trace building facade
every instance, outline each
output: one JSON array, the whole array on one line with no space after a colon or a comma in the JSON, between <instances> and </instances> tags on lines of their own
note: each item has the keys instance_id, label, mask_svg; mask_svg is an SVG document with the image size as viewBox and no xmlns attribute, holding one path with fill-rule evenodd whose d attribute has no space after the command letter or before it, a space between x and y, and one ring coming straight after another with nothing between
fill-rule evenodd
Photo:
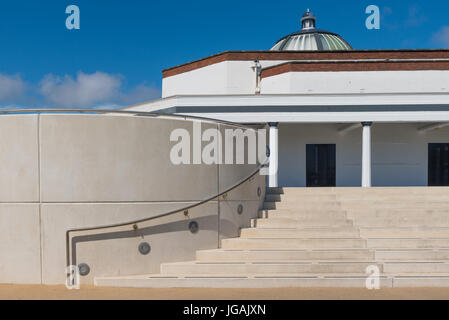
<instances>
[{"instance_id":1,"label":"building facade","mask_svg":"<svg viewBox=\"0 0 449 320\"><path fill-rule=\"evenodd\" d=\"M449 50L354 50L350 44L336 33L316 29L316 17L308 11L302 16L302 29L281 39L268 51L241 51L225 52L163 71L163 88L162 99L130 107L130 110L191 115L249 124L269 123L270 127L270 165L278 167L278 174L269 177L269 187L390 186L449 186Z\"/></svg>"}]
</instances>

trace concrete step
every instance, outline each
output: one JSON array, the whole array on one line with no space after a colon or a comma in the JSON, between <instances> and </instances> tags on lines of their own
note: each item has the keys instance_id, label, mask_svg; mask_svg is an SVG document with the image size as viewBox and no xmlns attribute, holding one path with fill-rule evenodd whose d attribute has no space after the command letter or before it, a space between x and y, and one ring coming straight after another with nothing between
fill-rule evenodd
<instances>
[{"instance_id":1,"label":"concrete step","mask_svg":"<svg viewBox=\"0 0 449 320\"><path fill-rule=\"evenodd\" d=\"M267 202L280 202L281 200L281 195L279 194L266 194L265 197L264 201Z\"/></svg>"},{"instance_id":2,"label":"concrete step","mask_svg":"<svg viewBox=\"0 0 449 320\"><path fill-rule=\"evenodd\" d=\"M371 210L375 209L377 210L396 209L405 210L409 209L420 210L449 210L449 202L445 201L371 201L317 201L300 201L293 200L289 201L273 202L267 201L264 203L268 206L274 206L277 208L291 209L304 208L315 209L342 208L345 210L360 210L362 211L366 209Z\"/></svg>"},{"instance_id":3,"label":"concrete step","mask_svg":"<svg viewBox=\"0 0 449 320\"><path fill-rule=\"evenodd\" d=\"M104 277L95 279L97 285L115 286L156 287L260 288L277 287L366 287L366 268L373 265L378 266L381 273L381 287L449 286L449 188L268 188L266 194L266 201L259 219L252 219L252 228L242 229L240 238L221 240L221 249L201 250L196 253L196 261L161 264L161 274L126 277Z\"/></svg>"},{"instance_id":4,"label":"concrete step","mask_svg":"<svg viewBox=\"0 0 449 320\"><path fill-rule=\"evenodd\" d=\"M449 287L449 275L437 274L433 274L428 273L424 274L420 274L412 276L411 275L401 276L396 276L391 279L393 283L393 287L398 288L414 288L418 287L422 288L441 287L445 287L445 288Z\"/></svg>"},{"instance_id":5,"label":"concrete step","mask_svg":"<svg viewBox=\"0 0 449 320\"><path fill-rule=\"evenodd\" d=\"M331 227L313 228L246 228L241 230L240 238L305 238L309 239L320 238L355 238L359 237L359 231L352 227L341 227L329 228Z\"/></svg>"},{"instance_id":6,"label":"concrete step","mask_svg":"<svg viewBox=\"0 0 449 320\"><path fill-rule=\"evenodd\" d=\"M250 239L237 238L233 239L225 239L221 241L221 245L222 249L241 249L245 250L260 249L329 249L366 248L366 240L358 238L348 239L305 239L291 238L287 239L281 238L262 238L256 239L254 238Z\"/></svg>"},{"instance_id":7,"label":"concrete step","mask_svg":"<svg viewBox=\"0 0 449 320\"><path fill-rule=\"evenodd\" d=\"M435 202L449 201L449 195L445 194L436 195L432 194L423 195L417 194L398 194L394 195L384 194L358 194L354 195L335 195L335 200L342 202L352 202L357 201L363 203L367 201L387 201L385 202L393 201L397 201L408 202L412 201L419 202L428 202L437 201ZM279 199L288 199L288 196L282 195ZM320 196L316 196L314 195L312 199L319 198ZM329 195L322 195L328 199ZM302 195L300 197L306 198L306 196Z\"/></svg>"},{"instance_id":8,"label":"concrete step","mask_svg":"<svg viewBox=\"0 0 449 320\"><path fill-rule=\"evenodd\" d=\"M339 202L333 201L309 202L289 202L284 201L280 202L264 202L264 209L279 209L302 210L304 209L309 210L314 210L318 209L323 210L341 210L342 208Z\"/></svg>"},{"instance_id":9,"label":"concrete step","mask_svg":"<svg viewBox=\"0 0 449 320\"><path fill-rule=\"evenodd\" d=\"M434 192L419 192L415 193L401 192L370 192L372 191L364 192L343 193L333 192L329 192L325 193L321 192L313 192L292 193L287 191L282 194L266 194L269 195L276 195L277 199L281 199L283 201L287 201L299 199L302 200L312 200L325 199L341 201L368 201L379 200L377 201L386 200L410 200L414 201L419 200L425 201L430 200L448 200L449 198L448 191L449 193L449 187L444 191L436 193Z\"/></svg>"},{"instance_id":10,"label":"concrete step","mask_svg":"<svg viewBox=\"0 0 449 320\"><path fill-rule=\"evenodd\" d=\"M449 249L379 249L375 250L369 249L317 249L313 250L273 249L235 250L225 249L214 249L210 250L201 250L197 252L196 261L203 261L277 261L281 260L286 261L294 260L325 261L377 261L381 262L390 261L440 261L449 260Z\"/></svg>"},{"instance_id":11,"label":"concrete step","mask_svg":"<svg viewBox=\"0 0 449 320\"><path fill-rule=\"evenodd\" d=\"M283 194L290 196L301 195L301 194L330 195L367 195L371 196L374 195L410 195L414 194L419 195L426 195L443 196L449 194L449 187L375 187L371 188L349 187L336 187L332 188L283 188Z\"/></svg>"},{"instance_id":12,"label":"concrete step","mask_svg":"<svg viewBox=\"0 0 449 320\"><path fill-rule=\"evenodd\" d=\"M96 286L113 287L156 288L276 288L299 287L307 288L314 287L328 288L333 287L360 288L366 288L366 275L360 274L326 274L316 275L308 274L302 275L298 274L250 275L246 274L233 276L227 275L202 276L202 275L168 275L153 274L151 275L146 275L115 277L96 277L94 281ZM380 275L380 288L386 288L438 287L449 287L449 275L440 273L434 274L429 273L425 275L420 274L396 275Z\"/></svg>"},{"instance_id":13,"label":"concrete step","mask_svg":"<svg viewBox=\"0 0 449 320\"><path fill-rule=\"evenodd\" d=\"M306 201L337 201L337 195L333 194L319 195L311 194L307 195L307 194L298 195L294 196L294 197L282 194L267 194L265 198L265 200L269 202L270 201L276 202L283 201L292 201L292 200L297 202Z\"/></svg>"},{"instance_id":14,"label":"concrete step","mask_svg":"<svg viewBox=\"0 0 449 320\"><path fill-rule=\"evenodd\" d=\"M273 202L279 207L292 208L300 208L304 207L311 208L315 208L342 207L350 209L364 210L365 209L390 209L388 208L408 209L412 208L429 210L433 209L440 210L449 210L449 200L424 200L412 199L400 200L394 199L388 200L384 199L378 200L362 200L358 199L350 200L339 200L317 199L307 199L290 198L280 201L273 200L273 201L265 200L270 204Z\"/></svg>"},{"instance_id":15,"label":"concrete step","mask_svg":"<svg viewBox=\"0 0 449 320\"><path fill-rule=\"evenodd\" d=\"M449 238L433 239L408 239L386 238L381 239L366 239L367 248L386 249L438 249L449 248Z\"/></svg>"},{"instance_id":16,"label":"concrete step","mask_svg":"<svg viewBox=\"0 0 449 320\"><path fill-rule=\"evenodd\" d=\"M411 200L409 201L339 201L338 204L342 207L348 210L351 209L363 210L365 208L387 209L391 208L408 209L412 209L437 210L449 210L449 201L415 201ZM285 203L285 206L291 205L295 206L293 202L288 202L290 203ZM307 205L313 205L310 201Z\"/></svg>"},{"instance_id":17,"label":"concrete step","mask_svg":"<svg viewBox=\"0 0 449 320\"><path fill-rule=\"evenodd\" d=\"M355 261L374 261L374 252L366 249L353 249L315 250L289 250L285 249L277 250L235 250L216 249L212 250L203 250L197 251L196 258L197 261L213 261L217 262L224 261L252 261L298 261L302 260L317 261L346 261L350 260Z\"/></svg>"},{"instance_id":18,"label":"concrete step","mask_svg":"<svg viewBox=\"0 0 449 320\"><path fill-rule=\"evenodd\" d=\"M390 218L372 218L358 217L353 220L354 225L358 227L421 227L449 227L449 217L443 218L439 218L431 219L423 217L415 218L402 217Z\"/></svg>"},{"instance_id":19,"label":"concrete step","mask_svg":"<svg viewBox=\"0 0 449 320\"><path fill-rule=\"evenodd\" d=\"M259 214L260 217L275 218L282 218L303 219L321 219L325 220L332 219L346 219L346 212L342 210L301 210L295 209L293 210L278 209L274 210L268 210L267 212L261 211Z\"/></svg>"},{"instance_id":20,"label":"concrete step","mask_svg":"<svg viewBox=\"0 0 449 320\"><path fill-rule=\"evenodd\" d=\"M264 202L263 206L263 210L275 210L276 208L276 202Z\"/></svg>"},{"instance_id":21,"label":"concrete step","mask_svg":"<svg viewBox=\"0 0 449 320\"><path fill-rule=\"evenodd\" d=\"M373 209L346 210L347 217L350 219L368 218L377 219L405 218L410 219L418 218L431 220L432 219L443 219L449 217L449 210L429 210L427 209L417 210L413 208L393 209L379 209L371 208Z\"/></svg>"},{"instance_id":22,"label":"concrete step","mask_svg":"<svg viewBox=\"0 0 449 320\"><path fill-rule=\"evenodd\" d=\"M283 188L272 188L268 187L266 190L266 194L282 194L284 193Z\"/></svg>"},{"instance_id":23,"label":"concrete step","mask_svg":"<svg viewBox=\"0 0 449 320\"><path fill-rule=\"evenodd\" d=\"M420 234L421 238L439 234L445 235L449 228L449 218L439 219L434 220L422 218L409 219L405 218L388 219L370 218L357 218L353 220L343 218L332 218L327 219L321 218L303 218L299 216L292 217L288 215L282 215L279 217L274 214L270 214L266 219L255 219L252 225L261 228L291 228L314 227L347 227L354 226L366 231L362 237L373 237L372 232L378 232L386 234L393 232L401 231L397 234L401 237L407 237L407 232L412 231L417 231L413 234Z\"/></svg>"},{"instance_id":24,"label":"concrete step","mask_svg":"<svg viewBox=\"0 0 449 320\"><path fill-rule=\"evenodd\" d=\"M420 202L449 202L449 195L446 194L442 195L432 195L434 194L424 195L409 194L399 195L382 195L378 194L370 195L372 194L362 195L346 195L324 194L320 195L312 194L304 194L292 196L284 194L267 194L264 201L271 202L300 203L318 203L323 201L336 202L344 204L358 203L362 205L372 202L382 202L386 203L395 202L409 203Z\"/></svg>"},{"instance_id":25,"label":"concrete step","mask_svg":"<svg viewBox=\"0 0 449 320\"><path fill-rule=\"evenodd\" d=\"M308 288L313 287L321 287L325 288L336 287L359 288L366 288L366 275L362 274L350 274L344 275L338 274L306 275L296 274L250 275L252 274L232 275L227 274L210 276L204 275L177 275L147 275L120 277L99 277L95 278L95 286L114 287L149 288L277 288L300 287ZM413 279L419 279L422 286L427 286L438 285L444 283L449 287L449 277L439 276L441 277L417 278L405 278L405 286L410 286L409 283L413 284ZM388 277L380 276L380 288L393 288L393 279ZM397 284L401 287L402 282L398 281L394 279Z\"/></svg>"},{"instance_id":26,"label":"concrete step","mask_svg":"<svg viewBox=\"0 0 449 320\"><path fill-rule=\"evenodd\" d=\"M271 217L267 219L255 219L252 225L258 228L283 228L290 227L294 228L309 227L350 227L354 224L351 220L343 219L317 219L319 218L311 219L305 219L299 218L295 219L289 218L273 218Z\"/></svg>"},{"instance_id":27,"label":"concrete step","mask_svg":"<svg viewBox=\"0 0 449 320\"><path fill-rule=\"evenodd\" d=\"M436 261L449 260L449 249L407 249L397 250L392 249L388 250L377 249L374 252L375 261L413 261L417 260L424 261Z\"/></svg>"},{"instance_id":28,"label":"concrete step","mask_svg":"<svg viewBox=\"0 0 449 320\"><path fill-rule=\"evenodd\" d=\"M449 273L449 262L423 261L425 262L412 262L406 261L408 262L385 262L383 265L383 269L385 273L400 274L404 274L411 273L416 274L441 273L445 273L445 274Z\"/></svg>"},{"instance_id":29,"label":"concrete step","mask_svg":"<svg viewBox=\"0 0 449 320\"><path fill-rule=\"evenodd\" d=\"M281 202L265 202L263 208L266 210L282 209L291 210L337 210L352 211L360 213L376 212L380 210L405 211L409 210L418 211L449 211L449 202L417 202L413 203L401 202L383 202L355 203L332 202L328 201L316 202L289 202L283 201Z\"/></svg>"},{"instance_id":30,"label":"concrete step","mask_svg":"<svg viewBox=\"0 0 449 320\"><path fill-rule=\"evenodd\" d=\"M434 238L432 239L442 238L446 239L449 238L449 228L439 227L402 227L388 228L384 227L372 228L359 228L360 232L360 236L363 238L375 238L379 239L384 238L390 239L397 238Z\"/></svg>"},{"instance_id":31,"label":"concrete step","mask_svg":"<svg viewBox=\"0 0 449 320\"><path fill-rule=\"evenodd\" d=\"M297 273L305 274L310 273L316 274L327 273L365 273L367 266L376 265L374 262L310 262L276 261L278 262L237 262L233 263L219 262L202 262L192 261L190 262L168 263L161 264L161 274L167 275L176 274L187 274L191 275L196 274L204 275L219 274L228 274L232 275L239 274L266 274ZM383 266L377 264L382 273Z\"/></svg>"}]
</instances>

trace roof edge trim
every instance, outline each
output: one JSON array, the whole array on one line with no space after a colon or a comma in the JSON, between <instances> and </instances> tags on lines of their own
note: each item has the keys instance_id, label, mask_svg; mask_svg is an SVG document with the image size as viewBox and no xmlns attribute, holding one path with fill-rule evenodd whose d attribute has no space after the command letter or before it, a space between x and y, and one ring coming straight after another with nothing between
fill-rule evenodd
<instances>
[{"instance_id":1,"label":"roof edge trim","mask_svg":"<svg viewBox=\"0 0 449 320\"><path fill-rule=\"evenodd\" d=\"M409 49L405 50L365 50L343 51L227 51L163 70L163 78L167 78L173 76L205 67L218 63L226 61L243 61L266 60L344 60L351 59L355 60L364 59L430 59L449 58L449 49L416 49L414 50Z\"/></svg>"}]
</instances>

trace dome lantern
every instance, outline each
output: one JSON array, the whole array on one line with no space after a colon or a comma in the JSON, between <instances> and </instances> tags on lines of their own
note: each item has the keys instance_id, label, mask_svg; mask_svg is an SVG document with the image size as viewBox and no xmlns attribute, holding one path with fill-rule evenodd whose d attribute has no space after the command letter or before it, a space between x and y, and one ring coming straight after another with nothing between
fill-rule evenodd
<instances>
[{"instance_id":1,"label":"dome lantern","mask_svg":"<svg viewBox=\"0 0 449 320\"><path fill-rule=\"evenodd\" d=\"M307 11L303 16L301 19L302 27L303 30L310 29L315 29L316 23L316 17L312 14L308 8Z\"/></svg>"},{"instance_id":2,"label":"dome lantern","mask_svg":"<svg viewBox=\"0 0 449 320\"><path fill-rule=\"evenodd\" d=\"M303 15L301 19L302 29L294 33L288 35L279 40L271 50L272 51L348 51L353 50L350 44L337 34L329 31L321 30L316 28L316 21L317 19L314 14L308 9Z\"/></svg>"}]
</instances>

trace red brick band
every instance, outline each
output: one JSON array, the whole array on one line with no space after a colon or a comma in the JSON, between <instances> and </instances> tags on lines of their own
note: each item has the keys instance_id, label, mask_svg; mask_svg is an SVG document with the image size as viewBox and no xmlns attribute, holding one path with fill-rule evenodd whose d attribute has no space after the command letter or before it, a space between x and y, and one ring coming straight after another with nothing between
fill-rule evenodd
<instances>
[{"instance_id":1,"label":"red brick band","mask_svg":"<svg viewBox=\"0 0 449 320\"><path fill-rule=\"evenodd\" d=\"M265 78L289 72L328 72L351 71L405 71L428 70L449 70L449 61L404 61L382 62L375 61L371 62L296 62L286 63L264 69L261 73L261 78Z\"/></svg>"},{"instance_id":2,"label":"red brick band","mask_svg":"<svg viewBox=\"0 0 449 320\"><path fill-rule=\"evenodd\" d=\"M163 71L163 77L165 78L183 73L225 61L243 61L266 60L279 60L283 61L296 60L352 60L375 59L440 59L449 58L449 50L374 50L326 52L299 52L287 51L283 52L271 51L237 51L225 52L175 67L167 69Z\"/></svg>"}]
</instances>

